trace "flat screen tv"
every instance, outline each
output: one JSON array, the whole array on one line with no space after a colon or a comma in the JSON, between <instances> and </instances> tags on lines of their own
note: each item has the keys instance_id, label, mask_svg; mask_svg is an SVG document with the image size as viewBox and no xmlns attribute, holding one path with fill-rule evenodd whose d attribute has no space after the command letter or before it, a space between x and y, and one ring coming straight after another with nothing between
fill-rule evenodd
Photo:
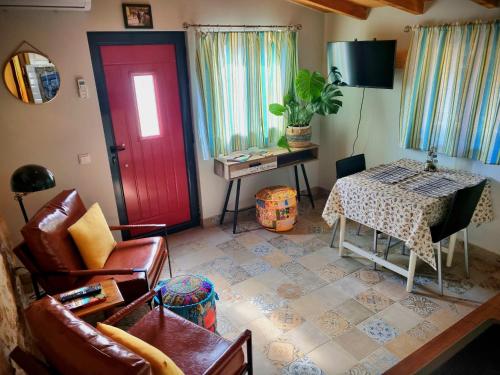
<instances>
[{"instance_id":1,"label":"flat screen tv","mask_svg":"<svg viewBox=\"0 0 500 375\"><path fill-rule=\"evenodd\" d=\"M396 40L375 40L371 41L330 42L327 47L327 60L329 72L335 66L341 74L345 86L373 88L384 88L393 89L396 46Z\"/></svg>"}]
</instances>

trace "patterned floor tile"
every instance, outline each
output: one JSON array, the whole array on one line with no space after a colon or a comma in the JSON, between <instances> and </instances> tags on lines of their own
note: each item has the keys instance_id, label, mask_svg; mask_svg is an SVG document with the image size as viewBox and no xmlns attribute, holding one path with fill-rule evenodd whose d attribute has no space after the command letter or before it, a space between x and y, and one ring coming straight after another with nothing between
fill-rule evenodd
<instances>
[{"instance_id":1,"label":"patterned floor tile","mask_svg":"<svg viewBox=\"0 0 500 375\"><path fill-rule=\"evenodd\" d=\"M333 283L332 285L336 285L340 290L354 298L354 297L370 288L367 285L362 283L356 278L351 274Z\"/></svg>"},{"instance_id":2,"label":"patterned floor tile","mask_svg":"<svg viewBox=\"0 0 500 375\"><path fill-rule=\"evenodd\" d=\"M369 373L373 375L377 374L381 374L396 364L399 360L399 358L385 348L381 347L365 358L361 363L369 372Z\"/></svg>"},{"instance_id":3,"label":"patterned floor tile","mask_svg":"<svg viewBox=\"0 0 500 375\"><path fill-rule=\"evenodd\" d=\"M411 310L407 309L398 303L395 303L384 310L378 313L377 316L383 319L394 327L398 328L402 333L414 327L424 319L421 316Z\"/></svg>"},{"instance_id":4,"label":"patterned floor tile","mask_svg":"<svg viewBox=\"0 0 500 375\"><path fill-rule=\"evenodd\" d=\"M378 348L380 344L372 339L363 332L354 326L352 329L337 337L335 341L343 347L347 351L357 359L360 360L364 358L370 354Z\"/></svg>"},{"instance_id":5,"label":"patterned floor tile","mask_svg":"<svg viewBox=\"0 0 500 375\"><path fill-rule=\"evenodd\" d=\"M495 276L491 276L486 279L480 282L479 285L481 287L486 289L499 290L500 290L500 278L499 278Z\"/></svg>"},{"instance_id":6,"label":"patterned floor tile","mask_svg":"<svg viewBox=\"0 0 500 375\"><path fill-rule=\"evenodd\" d=\"M397 328L393 327L382 319L377 317L373 317L359 324L358 327L361 331L368 335L371 338L381 344L383 344L396 338L400 333Z\"/></svg>"},{"instance_id":7,"label":"patterned floor tile","mask_svg":"<svg viewBox=\"0 0 500 375\"><path fill-rule=\"evenodd\" d=\"M364 265L356 260L351 258L345 257L334 262L334 265L341 268L342 269L348 274L352 273L364 267Z\"/></svg>"},{"instance_id":8,"label":"patterned floor tile","mask_svg":"<svg viewBox=\"0 0 500 375\"><path fill-rule=\"evenodd\" d=\"M354 275L357 278L362 282L368 285L373 285L378 283L384 280L384 278L382 272L373 270L366 269L362 269L360 270L355 272Z\"/></svg>"},{"instance_id":9,"label":"patterned floor tile","mask_svg":"<svg viewBox=\"0 0 500 375\"><path fill-rule=\"evenodd\" d=\"M346 372L346 375L373 375L373 373L362 364L360 363L359 363L353 367Z\"/></svg>"},{"instance_id":10,"label":"patterned floor tile","mask_svg":"<svg viewBox=\"0 0 500 375\"><path fill-rule=\"evenodd\" d=\"M365 320L374 314L371 310L368 309L357 301L353 299L348 299L340 305L334 309L337 313L352 323L350 324L356 325Z\"/></svg>"},{"instance_id":11,"label":"patterned floor tile","mask_svg":"<svg viewBox=\"0 0 500 375\"><path fill-rule=\"evenodd\" d=\"M261 317L250 322L245 325L247 329L251 330L253 343L257 346L261 348L265 346L269 341L278 339L282 335L283 331L278 328L271 320L266 317Z\"/></svg>"},{"instance_id":12,"label":"patterned floor tile","mask_svg":"<svg viewBox=\"0 0 500 375\"><path fill-rule=\"evenodd\" d=\"M283 264L292 261L292 258L285 254L280 250L275 249L267 254L262 256L262 260L263 259L274 267L278 268Z\"/></svg>"},{"instance_id":13,"label":"patterned floor tile","mask_svg":"<svg viewBox=\"0 0 500 375\"><path fill-rule=\"evenodd\" d=\"M465 279L461 279L463 280L444 280L444 285L445 287L448 291L458 295L462 295L474 287L474 283L469 280Z\"/></svg>"},{"instance_id":14,"label":"patterned floor tile","mask_svg":"<svg viewBox=\"0 0 500 375\"><path fill-rule=\"evenodd\" d=\"M249 262L243 263L242 262L241 266L249 275L254 276L258 275L265 272L269 271L272 267L270 264L265 261L261 259L255 259Z\"/></svg>"},{"instance_id":15,"label":"patterned floor tile","mask_svg":"<svg viewBox=\"0 0 500 375\"><path fill-rule=\"evenodd\" d=\"M258 256L266 256L270 254L275 248L270 244L266 242L262 242L249 246L250 251L254 254Z\"/></svg>"},{"instance_id":16,"label":"patterned floor tile","mask_svg":"<svg viewBox=\"0 0 500 375\"><path fill-rule=\"evenodd\" d=\"M294 283L286 283L279 285L277 289L277 293L281 298L292 300L300 298L302 296L303 292L302 288L298 285Z\"/></svg>"},{"instance_id":17,"label":"patterned floor tile","mask_svg":"<svg viewBox=\"0 0 500 375\"><path fill-rule=\"evenodd\" d=\"M341 268L337 266L332 263L328 264L327 264L320 269L319 269L317 273L318 273L320 277L330 282L334 282L341 279L346 276L346 272Z\"/></svg>"},{"instance_id":18,"label":"patterned floor tile","mask_svg":"<svg viewBox=\"0 0 500 375\"><path fill-rule=\"evenodd\" d=\"M332 375L344 373L354 366L358 361L351 354L346 351L338 344L332 341L324 344L307 354L310 359L326 373Z\"/></svg>"},{"instance_id":19,"label":"patterned floor tile","mask_svg":"<svg viewBox=\"0 0 500 375\"><path fill-rule=\"evenodd\" d=\"M291 279L300 286L304 293L307 293L320 288L328 284L328 282L319 277L313 272L309 270L299 263L295 262L291 262L280 265L280 271Z\"/></svg>"},{"instance_id":20,"label":"patterned floor tile","mask_svg":"<svg viewBox=\"0 0 500 375\"><path fill-rule=\"evenodd\" d=\"M307 254L312 253L320 249L328 246L328 244L318 238L312 238L314 239L305 242L301 244L304 249L304 253Z\"/></svg>"},{"instance_id":21,"label":"patterned floor tile","mask_svg":"<svg viewBox=\"0 0 500 375\"><path fill-rule=\"evenodd\" d=\"M424 320L411 329L407 331L407 334L416 338L422 342L427 342L439 333L439 329L435 325L428 321Z\"/></svg>"},{"instance_id":22,"label":"patterned floor tile","mask_svg":"<svg viewBox=\"0 0 500 375\"><path fill-rule=\"evenodd\" d=\"M402 305L411 310L412 310L424 318L437 311L440 307L440 306L428 298L423 296L411 294L408 297L400 301L401 305Z\"/></svg>"},{"instance_id":23,"label":"patterned floor tile","mask_svg":"<svg viewBox=\"0 0 500 375\"><path fill-rule=\"evenodd\" d=\"M397 337L393 340L385 344L385 348L387 349L401 359L404 358L419 348L423 343L415 337L404 333Z\"/></svg>"},{"instance_id":24,"label":"patterned floor tile","mask_svg":"<svg viewBox=\"0 0 500 375\"><path fill-rule=\"evenodd\" d=\"M317 366L312 362L310 358L306 357L302 357L282 369L282 375L325 375L325 373Z\"/></svg>"},{"instance_id":25,"label":"patterned floor tile","mask_svg":"<svg viewBox=\"0 0 500 375\"><path fill-rule=\"evenodd\" d=\"M369 289L355 296L355 299L362 304L367 308L375 312L379 312L385 309L395 302L391 300L391 299L384 295L378 292L373 289Z\"/></svg>"},{"instance_id":26,"label":"patterned floor tile","mask_svg":"<svg viewBox=\"0 0 500 375\"><path fill-rule=\"evenodd\" d=\"M233 259L229 257L221 257L217 258L207 265L215 272L221 274L231 285L238 283L247 279L251 277L245 270L235 263Z\"/></svg>"},{"instance_id":27,"label":"patterned floor tile","mask_svg":"<svg viewBox=\"0 0 500 375\"><path fill-rule=\"evenodd\" d=\"M270 360L274 365L278 367L282 367L291 363L304 355L296 348L294 344L284 340L279 339L272 341L265 346L263 350L268 360Z\"/></svg>"},{"instance_id":28,"label":"patterned floor tile","mask_svg":"<svg viewBox=\"0 0 500 375\"><path fill-rule=\"evenodd\" d=\"M331 340L331 338L325 334L321 329L311 322L307 320L297 327L286 332L282 336L282 338L290 342L294 342L299 350L305 353L308 353L323 344Z\"/></svg>"},{"instance_id":29,"label":"patterned floor tile","mask_svg":"<svg viewBox=\"0 0 500 375\"><path fill-rule=\"evenodd\" d=\"M303 318L296 312L292 308L288 307L283 307L272 311L268 316L270 321L274 323L275 326L285 332L298 327L304 322L304 318Z\"/></svg>"},{"instance_id":30,"label":"patterned floor tile","mask_svg":"<svg viewBox=\"0 0 500 375\"><path fill-rule=\"evenodd\" d=\"M300 245L289 239L284 237L285 236L280 236L267 241L272 245L277 248L283 251L287 255L293 258L300 257L304 255L304 248Z\"/></svg>"},{"instance_id":31,"label":"patterned floor tile","mask_svg":"<svg viewBox=\"0 0 500 375\"><path fill-rule=\"evenodd\" d=\"M324 313L316 319L314 323L323 330L323 332L333 338L339 336L349 330L352 326L350 322L332 310L331 310Z\"/></svg>"},{"instance_id":32,"label":"patterned floor tile","mask_svg":"<svg viewBox=\"0 0 500 375\"><path fill-rule=\"evenodd\" d=\"M219 313L217 316L217 331L220 335L225 337L227 335L231 333L239 331L237 329L225 315Z\"/></svg>"},{"instance_id":33,"label":"patterned floor tile","mask_svg":"<svg viewBox=\"0 0 500 375\"><path fill-rule=\"evenodd\" d=\"M249 301L259 309L263 313L267 315L273 311L280 308L286 306L286 301L280 298L273 293L262 293L250 298Z\"/></svg>"}]
</instances>

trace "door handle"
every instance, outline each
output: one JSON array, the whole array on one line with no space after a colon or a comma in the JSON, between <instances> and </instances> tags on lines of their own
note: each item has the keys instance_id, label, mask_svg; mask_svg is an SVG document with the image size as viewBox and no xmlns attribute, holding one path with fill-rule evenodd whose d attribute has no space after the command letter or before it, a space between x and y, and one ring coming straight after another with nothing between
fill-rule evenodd
<instances>
[{"instance_id":1,"label":"door handle","mask_svg":"<svg viewBox=\"0 0 500 375\"><path fill-rule=\"evenodd\" d=\"M110 147L110 151L113 153L115 153L126 150L126 146L125 144L121 144L119 145L111 145Z\"/></svg>"}]
</instances>

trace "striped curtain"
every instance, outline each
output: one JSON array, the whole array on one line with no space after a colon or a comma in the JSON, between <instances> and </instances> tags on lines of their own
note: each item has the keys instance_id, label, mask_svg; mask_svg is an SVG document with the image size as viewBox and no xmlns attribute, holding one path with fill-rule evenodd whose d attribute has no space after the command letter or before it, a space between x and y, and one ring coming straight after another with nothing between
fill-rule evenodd
<instances>
[{"instance_id":1,"label":"striped curtain","mask_svg":"<svg viewBox=\"0 0 500 375\"><path fill-rule=\"evenodd\" d=\"M490 23L425 27L418 27L413 31L404 74L401 100L400 137L402 147L423 150L427 150L431 147L436 147L439 152L450 156L474 159L491 164L500 164L500 49L499 45L500 21Z\"/></svg>"},{"instance_id":2,"label":"striped curtain","mask_svg":"<svg viewBox=\"0 0 500 375\"><path fill-rule=\"evenodd\" d=\"M260 31L258 32L197 32L197 49L196 54L198 79L205 122L197 127L202 143L208 144L208 151L212 157L238 150L243 150L252 147L267 147L276 143L285 130L284 118L271 115L268 110L269 103L282 102L284 95L294 89L293 81L298 69L296 31Z\"/></svg>"}]
</instances>

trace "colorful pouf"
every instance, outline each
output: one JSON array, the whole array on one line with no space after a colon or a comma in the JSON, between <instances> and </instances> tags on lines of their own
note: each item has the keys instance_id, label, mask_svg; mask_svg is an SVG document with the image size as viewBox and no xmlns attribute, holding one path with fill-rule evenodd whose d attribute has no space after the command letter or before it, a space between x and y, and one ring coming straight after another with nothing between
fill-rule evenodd
<instances>
[{"instance_id":1,"label":"colorful pouf","mask_svg":"<svg viewBox=\"0 0 500 375\"><path fill-rule=\"evenodd\" d=\"M257 220L262 226L271 231L281 232L291 230L296 222L297 218L297 194L295 189L285 186L272 186L260 190L256 195L256 212Z\"/></svg>"},{"instance_id":2,"label":"colorful pouf","mask_svg":"<svg viewBox=\"0 0 500 375\"><path fill-rule=\"evenodd\" d=\"M162 302L165 307L188 320L213 332L216 330L216 300L218 297L212 282L202 276L194 275L177 276L171 279L161 281L157 284L161 289ZM158 297L154 297L154 303L159 304Z\"/></svg>"}]
</instances>

